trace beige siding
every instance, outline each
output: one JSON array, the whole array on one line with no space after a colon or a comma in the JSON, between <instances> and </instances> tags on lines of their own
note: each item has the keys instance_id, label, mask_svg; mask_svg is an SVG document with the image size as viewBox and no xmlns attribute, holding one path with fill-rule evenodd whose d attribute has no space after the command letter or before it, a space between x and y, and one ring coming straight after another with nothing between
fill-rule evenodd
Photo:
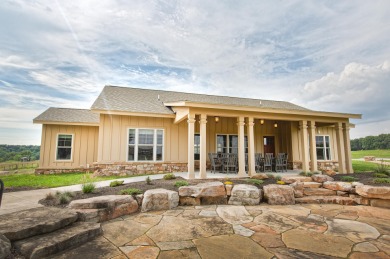
<instances>
[{"instance_id":1,"label":"beige siding","mask_svg":"<svg viewBox=\"0 0 390 259\"><path fill-rule=\"evenodd\" d=\"M93 165L91 164L97 161L98 127L88 126L55 125L44 124L42 127L42 136L40 156L40 168L78 168L81 166L86 167L87 164ZM68 161L56 161L56 156L57 136L62 133L67 134L73 134L72 156L72 160Z\"/></svg>"}]
</instances>

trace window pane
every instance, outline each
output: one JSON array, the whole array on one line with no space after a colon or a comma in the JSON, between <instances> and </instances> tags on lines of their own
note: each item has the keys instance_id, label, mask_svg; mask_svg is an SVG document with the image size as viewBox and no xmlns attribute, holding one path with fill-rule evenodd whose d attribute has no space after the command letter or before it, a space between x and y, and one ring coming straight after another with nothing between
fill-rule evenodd
<instances>
[{"instance_id":1,"label":"window pane","mask_svg":"<svg viewBox=\"0 0 390 259\"><path fill-rule=\"evenodd\" d=\"M324 147L323 136L316 136L316 146L317 148L322 147Z\"/></svg>"},{"instance_id":2,"label":"window pane","mask_svg":"<svg viewBox=\"0 0 390 259\"><path fill-rule=\"evenodd\" d=\"M146 129L140 129L138 135L139 138L138 141L139 144L152 144L154 143L153 138L154 140L154 130Z\"/></svg>"},{"instance_id":3,"label":"window pane","mask_svg":"<svg viewBox=\"0 0 390 259\"><path fill-rule=\"evenodd\" d=\"M330 142L329 144L330 140L329 142L329 136L325 136L326 147L329 148L330 146Z\"/></svg>"},{"instance_id":4,"label":"window pane","mask_svg":"<svg viewBox=\"0 0 390 259\"><path fill-rule=\"evenodd\" d=\"M153 146L138 146L138 161L152 161L153 159Z\"/></svg>"},{"instance_id":5,"label":"window pane","mask_svg":"<svg viewBox=\"0 0 390 259\"><path fill-rule=\"evenodd\" d=\"M60 147L71 147L72 143L72 135L58 135L58 144L56 144Z\"/></svg>"},{"instance_id":6,"label":"window pane","mask_svg":"<svg viewBox=\"0 0 390 259\"><path fill-rule=\"evenodd\" d=\"M227 136L225 135L217 135L217 152L226 153L227 149Z\"/></svg>"},{"instance_id":7,"label":"window pane","mask_svg":"<svg viewBox=\"0 0 390 259\"><path fill-rule=\"evenodd\" d=\"M158 161L162 161L163 159L163 147L161 146L157 146L156 155L156 160Z\"/></svg>"},{"instance_id":8,"label":"window pane","mask_svg":"<svg viewBox=\"0 0 390 259\"><path fill-rule=\"evenodd\" d=\"M135 144L135 129L129 129L129 144Z\"/></svg>"},{"instance_id":9,"label":"window pane","mask_svg":"<svg viewBox=\"0 0 390 259\"><path fill-rule=\"evenodd\" d=\"M158 145L162 145L163 143L163 130L157 130L157 143Z\"/></svg>"},{"instance_id":10,"label":"window pane","mask_svg":"<svg viewBox=\"0 0 390 259\"><path fill-rule=\"evenodd\" d=\"M71 148L65 147L67 148L59 147L57 150L57 160L70 160L71 158Z\"/></svg>"},{"instance_id":11,"label":"window pane","mask_svg":"<svg viewBox=\"0 0 390 259\"><path fill-rule=\"evenodd\" d=\"M325 159L324 154L324 149L322 148L318 148L315 150L317 150L316 154L317 152L317 159L320 160L325 160L324 157Z\"/></svg>"},{"instance_id":12,"label":"window pane","mask_svg":"<svg viewBox=\"0 0 390 259\"><path fill-rule=\"evenodd\" d=\"M135 159L135 147L133 146L129 146L128 149L128 161L134 161Z\"/></svg>"},{"instance_id":13,"label":"window pane","mask_svg":"<svg viewBox=\"0 0 390 259\"><path fill-rule=\"evenodd\" d=\"M327 154L326 160L331 160L331 153L330 148L326 148L326 154L327 152L326 156Z\"/></svg>"}]
</instances>

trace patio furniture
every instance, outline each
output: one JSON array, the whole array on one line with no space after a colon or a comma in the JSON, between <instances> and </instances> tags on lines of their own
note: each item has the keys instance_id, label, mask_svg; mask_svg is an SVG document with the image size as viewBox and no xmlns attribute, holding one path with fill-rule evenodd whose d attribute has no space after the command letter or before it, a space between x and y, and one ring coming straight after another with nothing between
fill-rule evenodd
<instances>
[{"instance_id":1,"label":"patio furniture","mask_svg":"<svg viewBox=\"0 0 390 259\"><path fill-rule=\"evenodd\" d=\"M285 153L279 153L276 158L275 161L275 170L276 172L280 171L283 172L283 171L287 172L287 165L288 155Z\"/></svg>"},{"instance_id":2,"label":"patio furniture","mask_svg":"<svg viewBox=\"0 0 390 259\"><path fill-rule=\"evenodd\" d=\"M237 173L238 165L238 158L236 154L222 154L221 159L222 157L223 165L223 172L230 173L228 172L232 172Z\"/></svg>"},{"instance_id":3,"label":"patio furniture","mask_svg":"<svg viewBox=\"0 0 390 259\"><path fill-rule=\"evenodd\" d=\"M208 153L211 164L211 172L214 173L215 173L218 168L220 172L222 169L222 164L220 159L219 158L217 153Z\"/></svg>"},{"instance_id":4,"label":"patio furniture","mask_svg":"<svg viewBox=\"0 0 390 259\"><path fill-rule=\"evenodd\" d=\"M255 153L255 171L258 172L264 172L264 159L262 153Z\"/></svg>"},{"instance_id":5,"label":"patio furniture","mask_svg":"<svg viewBox=\"0 0 390 259\"><path fill-rule=\"evenodd\" d=\"M273 154L271 153L266 153L264 159L264 171L268 171L268 169L270 173L272 171L273 161Z\"/></svg>"}]
</instances>

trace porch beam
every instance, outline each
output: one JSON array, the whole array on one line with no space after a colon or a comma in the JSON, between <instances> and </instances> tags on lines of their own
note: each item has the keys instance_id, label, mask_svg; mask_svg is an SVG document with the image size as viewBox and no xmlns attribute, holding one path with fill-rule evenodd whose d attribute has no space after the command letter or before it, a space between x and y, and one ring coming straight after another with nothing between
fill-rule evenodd
<instances>
[{"instance_id":1,"label":"porch beam","mask_svg":"<svg viewBox=\"0 0 390 259\"><path fill-rule=\"evenodd\" d=\"M245 167L245 156L244 137L244 127L245 123L244 120L244 116L241 116L239 117L238 118L237 124L238 128L238 162L239 166L238 175L240 177L244 177L246 176Z\"/></svg>"},{"instance_id":2,"label":"porch beam","mask_svg":"<svg viewBox=\"0 0 390 259\"><path fill-rule=\"evenodd\" d=\"M247 131L248 139L248 176L251 176L255 174L256 173L255 168L255 157L254 140L255 142L254 133L254 118L252 117L248 117Z\"/></svg>"},{"instance_id":3,"label":"porch beam","mask_svg":"<svg viewBox=\"0 0 390 259\"><path fill-rule=\"evenodd\" d=\"M302 165L302 169L304 172L308 172L309 170L309 160L308 153L309 153L307 149L308 149L308 132L307 128L308 128L306 119L301 121L299 121L299 126L301 137L301 155Z\"/></svg>"},{"instance_id":4,"label":"porch beam","mask_svg":"<svg viewBox=\"0 0 390 259\"><path fill-rule=\"evenodd\" d=\"M338 163L339 165L338 172L342 174L346 172L345 163L345 155L344 138L343 134L342 123L337 123L335 124L336 130L337 148L338 158Z\"/></svg>"},{"instance_id":5,"label":"porch beam","mask_svg":"<svg viewBox=\"0 0 390 259\"><path fill-rule=\"evenodd\" d=\"M195 128L194 125L196 120L195 119L195 115L193 114L188 114L188 121L187 119L188 127L188 177L189 179L193 179L195 178L194 169L194 132Z\"/></svg>"},{"instance_id":6,"label":"porch beam","mask_svg":"<svg viewBox=\"0 0 390 259\"><path fill-rule=\"evenodd\" d=\"M318 171L317 161L316 146L316 136L315 129L316 131L315 121L310 121L309 129L310 155L310 164L311 172L315 172Z\"/></svg>"},{"instance_id":7,"label":"porch beam","mask_svg":"<svg viewBox=\"0 0 390 259\"><path fill-rule=\"evenodd\" d=\"M345 151L346 170L346 173L353 173L352 160L351 154L350 135L350 128L348 123L343 123L343 132Z\"/></svg>"},{"instance_id":8,"label":"porch beam","mask_svg":"<svg viewBox=\"0 0 390 259\"><path fill-rule=\"evenodd\" d=\"M206 165L206 158L207 160L206 151L206 137L207 115L205 114L201 114L199 124L200 122L200 170L199 174L201 179L203 179L207 178Z\"/></svg>"}]
</instances>

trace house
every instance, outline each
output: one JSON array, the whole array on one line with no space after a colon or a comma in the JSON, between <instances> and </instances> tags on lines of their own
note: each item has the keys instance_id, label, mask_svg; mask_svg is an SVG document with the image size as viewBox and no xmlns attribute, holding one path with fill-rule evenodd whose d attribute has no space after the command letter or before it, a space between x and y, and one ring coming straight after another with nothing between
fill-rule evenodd
<instances>
[{"instance_id":1,"label":"house","mask_svg":"<svg viewBox=\"0 0 390 259\"><path fill-rule=\"evenodd\" d=\"M351 126L350 119L360 119L361 115L310 110L288 102L200 94L111 86L106 85L89 110L56 108L50 108L34 119L34 123L42 124L42 135L40 163L37 173L99 169L102 174L120 173L139 174L148 172L187 171L190 177L194 177L195 167L199 168L200 176L205 179L209 152L238 153L238 176L251 175L255 173L255 153L287 153L290 168L313 172L324 169L334 169L341 173L352 173L349 130ZM245 153L248 153L248 166L245 172Z\"/></svg>"}]
</instances>

